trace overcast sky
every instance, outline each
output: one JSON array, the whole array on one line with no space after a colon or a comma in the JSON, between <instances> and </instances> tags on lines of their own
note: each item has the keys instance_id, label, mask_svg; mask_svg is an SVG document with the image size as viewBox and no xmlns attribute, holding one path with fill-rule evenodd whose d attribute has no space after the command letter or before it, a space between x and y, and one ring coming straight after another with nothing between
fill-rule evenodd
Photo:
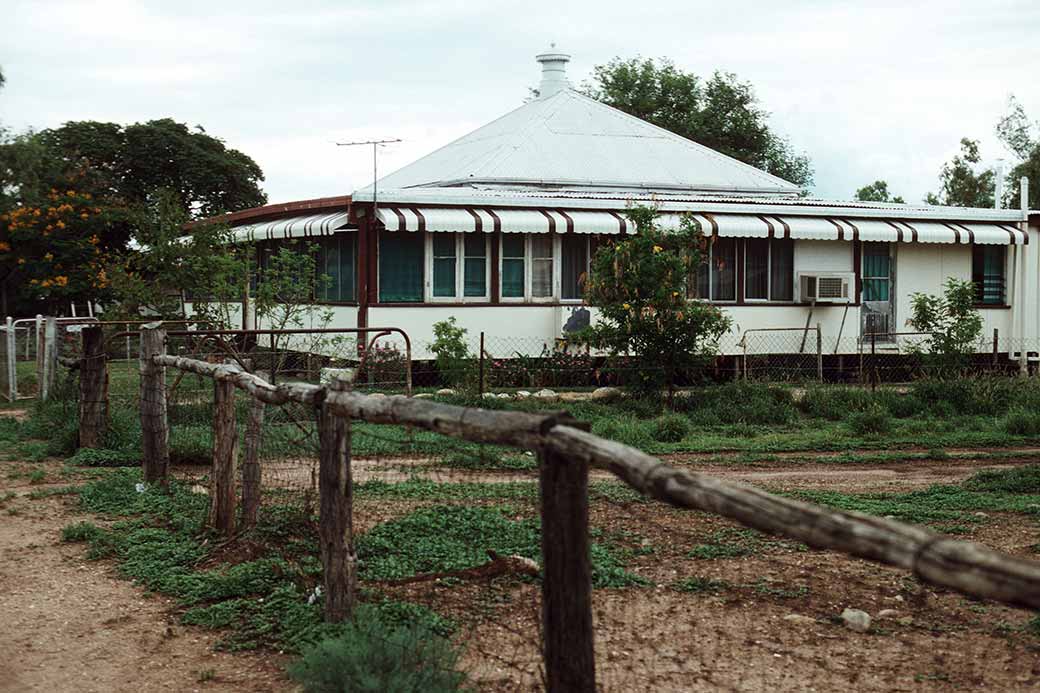
<instances>
[{"instance_id":1,"label":"overcast sky","mask_svg":"<svg viewBox=\"0 0 1040 693\"><path fill-rule=\"evenodd\" d=\"M518 106L541 77L533 58L553 41L573 56L568 76L579 85L595 66L618 56L668 56L683 68L703 75L725 69L754 84L775 129L813 159L817 195L847 200L858 186L881 177L911 202L936 189L939 169L956 151L962 135L980 139L987 164L1007 155L992 133L1013 92L1035 120L1040 118L1040 3L1035 0L848 2L837 0L726 3L686 0L635 3L610 0L544 3L383 0L213 1L204 2L0 0L3 34L0 59L8 84L0 93L0 123L15 130L56 126L68 120L138 121L166 117L197 125L253 157L265 172L270 202L344 194L371 181L371 151L334 146L336 140L396 137L405 140L382 151L379 168L387 173Z\"/></svg>"}]
</instances>

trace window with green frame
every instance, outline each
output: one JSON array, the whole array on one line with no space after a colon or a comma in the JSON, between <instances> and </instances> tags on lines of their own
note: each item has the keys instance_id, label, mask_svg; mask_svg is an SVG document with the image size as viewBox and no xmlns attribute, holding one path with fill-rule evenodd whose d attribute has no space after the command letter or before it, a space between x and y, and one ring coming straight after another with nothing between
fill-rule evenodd
<instances>
[{"instance_id":1,"label":"window with green frame","mask_svg":"<svg viewBox=\"0 0 1040 693\"><path fill-rule=\"evenodd\" d=\"M422 235L417 232L381 232L379 239L379 274L378 281L380 302L423 302L423 284L424 240Z\"/></svg>"},{"instance_id":2,"label":"window with green frame","mask_svg":"<svg viewBox=\"0 0 1040 693\"><path fill-rule=\"evenodd\" d=\"M317 300L333 302L352 302L356 300L356 250L357 232L340 232L329 237L321 238L318 244L316 273L318 277L315 293ZM320 281L322 276L327 277L327 282Z\"/></svg>"},{"instance_id":3,"label":"window with green frame","mask_svg":"<svg viewBox=\"0 0 1040 693\"><path fill-rule=\"evenodd\" d=\"M523 298L525 293L525 237L521 234L503 234L501 238L501 297L506 298Z\"/></svg>"},{"instance_id":4,"label":"window with green frame","mask_svg":"<svg viewBox=\"0 0 1040 693\"><path fill-rule=\"evenodd\" d=\"M487 239L483 233L465 233L463 237L464 264L463 273L463 292L465 297L487 297Z\"/></svg>"},{"instance_id":5,"label":"window with green frame","mask_svg":"<svg viewBox=\"0 0 1040 693\"><path fill-rule=\"evenodd\" d=\"M1006 247L1001 245L973 245L972 250L972 278L975 288L976 301L981 304L1000 305L1005 304L1005 295Z\"/></svg>"}]
</instances>

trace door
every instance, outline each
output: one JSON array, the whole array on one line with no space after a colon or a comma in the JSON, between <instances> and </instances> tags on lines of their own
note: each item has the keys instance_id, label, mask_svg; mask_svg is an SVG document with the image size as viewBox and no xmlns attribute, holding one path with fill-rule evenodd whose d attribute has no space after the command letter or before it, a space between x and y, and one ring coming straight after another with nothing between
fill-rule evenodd
<instances>
[{"instance_id":1,"label":"door","mask_svg":"<svg viewBox=\"0 0 1040 693\"><path fill-rule=\"evenodd\" d=\"M891 340L890 333L894 331L894 244L877 242L865 242L862 246L862 256L861 335L866 336L874 334L878 340Z\"/></svg>"}]
</instances>

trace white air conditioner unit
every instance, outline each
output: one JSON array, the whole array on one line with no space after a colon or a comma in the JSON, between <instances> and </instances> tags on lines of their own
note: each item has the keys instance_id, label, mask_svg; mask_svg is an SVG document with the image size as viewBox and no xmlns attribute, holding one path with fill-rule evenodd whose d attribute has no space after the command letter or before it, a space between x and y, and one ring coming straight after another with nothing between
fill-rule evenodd
<instances>
[{"instance_id":1,"label":"white air conditioner unit","mask_svg":"<svg viewBox=\"0 0 1040 693\"><path fill-rule=\"evenodd\" d=\"M848 272L799 272L798 277L799 293L801 302L830 303L851 303L855 301L855 274Z\"/></svg>"}]
</instances>

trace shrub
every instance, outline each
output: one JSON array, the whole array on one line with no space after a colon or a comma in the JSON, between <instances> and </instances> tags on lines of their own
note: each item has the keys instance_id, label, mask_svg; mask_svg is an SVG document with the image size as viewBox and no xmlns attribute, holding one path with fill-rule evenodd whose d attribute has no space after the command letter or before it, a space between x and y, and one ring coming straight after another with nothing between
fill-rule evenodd
<instances>
[{"instance_id":1,"label":"shrub","mask_svg":"<svg viewBox=\"0 0 1040 693\"><path fill-rule=\"evenodd\" d=\"M841 420L853 412L860 412L866 410L873 403L874 399L869 391L863 389L851 387L815 387L807 390L798 403L798 408L811 418L821 418L831 420Z\"/></svg>"},{"instance_id":2,"label":"shrub","mask_svg":"<svg viewBox=\"0 0 1040 693\"><path fill-rule=\"evenodd\" d=\"M974 491L1031 494L1040 493L1040 466L1035 464L1015 468L995 470L984 470L977 473L963 482L962 486L966 489Z\"/></svg>"},{"instance_id":3,"label":"shrub","mask_svg":"<svg viewBox=\"0 0 1040 693\"><path fill-rule=\"evenodd\" d=\"M796 412L790 390L746 381L737 381L718 386L714 386L686 393L684 397L676 398L675 408L693 414L696 421L706 418L725 424L787 424L794 418Z\"/></svg>"},{"instance_id":4,"label":"shrub","mask_svg":"<svg viewBox=\"0 0 1040 693\"><path fill-rule=\"evenodd\" d=\"M430 344L430 349L436 356L437 369L444 383L456 387L460 387L466 384L471 372L473 359L465 342L467 330L456 325L456 320L453 316L447 319L433 324L434 341Z\"/></svg>"},{"instance_id":5,"label":"shrub","mask_svg":"<svg viewBox=\"0 0 1040 693\"><path fill-rule=\"evenodd\" d=\"M120 450L81 448L67 460L71 464L78 466L93 467L120 467L135 466L139 464L141 459L140 453L127 450Z\"/></svg>"},{"instance_id":6,"label":"shrub","mask_svg":"<svg viewBox=\"0 0 1040 693\"><path fill-rule=\"evenodd\" d=\"M302 686L304 693L422 692L437 693L464 690L465 675L456 670L459 655L450 642L421 625L395 626L385 622L378 611L363 605L358 608L353 620L338 637L327 639L305 649L300 660L290 665L288 674Z\"/></svg>"},{"instance_id":7,"label":"shrub","mask_svg":"<svg viewBox=\"0 0 1040 693\"><path fill-rule=\"evenodd\" d=\"M636 419L629 417L609 417L600 419L593 423L591 432L595 435L638 448L645 446L651 442L651 438L644 424Z\"/></svg>"},{"instance_id":8,"label":"shrub","mask_svg":"<svg viewBox=\"0 0 1040 693\"><path fill-rule=\"evenodd\" d=\"M661 442L679 442L690 432L690 424L688 419L684 415L672 413L661 416L653 422L652 434L654 439Z\"/></svg>"},{"instance_id":9,"label":"shrub","mask_svg":"<svg viewBox=\"0 0 1040 693\"><path fill-rule=\"evenodd\" d=\"M848 417L848 425L853 432L859 435L873 435L887 433L891 428L891 418L888 412L875 402L870 408L860 412L855 412Z\"/></svg>"},{"instance_id":10,"label":"shrub","mask_svg":"<svg viewBox=\"0 0 1040 693\"><path fill-rule=\"evenodd\" d=\"M1035 436L1040 435L1040 411L1030 410L1021 407L1017 407L1008 412L1003 421L1003 429L1008 433L1012 435L1025 436Z\"/></svg>"},{"instance_id":11,"label":"shrub","mask_svg":"<svg viewBox=\"0 0 1040 693\"><path fill-rule=\"evenodd\" d=\"M1015 379L988 377L975 378L945 379L926 379L915 382L912 389L913 396L935 415L971 415L996 416L1005 413L1012 404L1025 398L1018 390L1022 387L1017 385ZM1034 396L1031 390L1027 396Z\"/></svg>"}]
</instances>

